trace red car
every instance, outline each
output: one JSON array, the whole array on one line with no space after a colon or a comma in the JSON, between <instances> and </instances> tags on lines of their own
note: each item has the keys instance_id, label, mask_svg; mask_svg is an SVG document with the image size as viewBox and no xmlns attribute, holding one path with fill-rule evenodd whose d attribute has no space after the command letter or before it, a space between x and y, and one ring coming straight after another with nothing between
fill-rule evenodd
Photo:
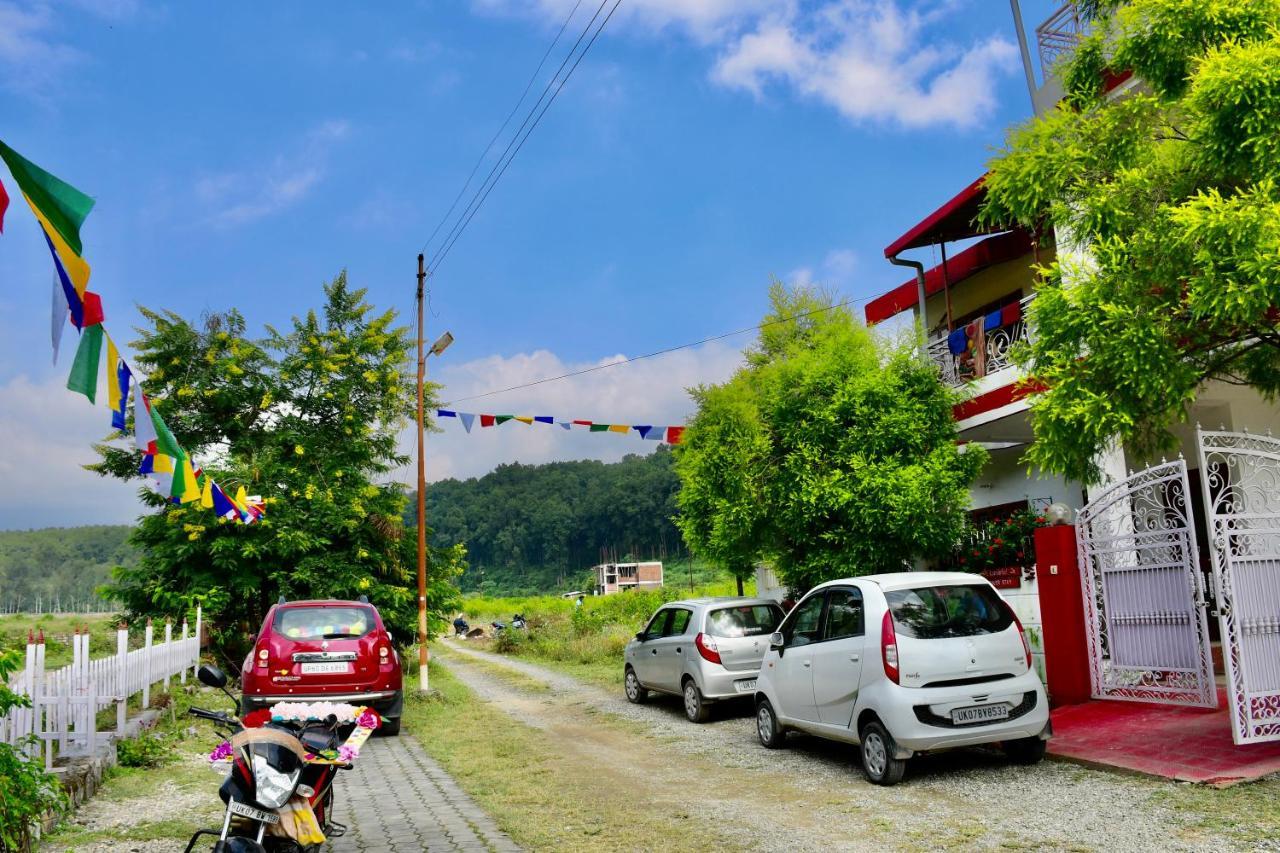
<instances>
[{"instance_id":1,"label":"red car","mask_svg":"<svg viewBox=\"0 0 1280 853\"><path fill-rule=\"evenodd\" d=\"M402 672L400 661L376 608L362 596L360 601L335 600L280 602L269 610L242 669L242 714L283 701L333 701L373 707L384 719L379 733L391 735L398 734L403 704Z\"/></svg>"}]
</instances>

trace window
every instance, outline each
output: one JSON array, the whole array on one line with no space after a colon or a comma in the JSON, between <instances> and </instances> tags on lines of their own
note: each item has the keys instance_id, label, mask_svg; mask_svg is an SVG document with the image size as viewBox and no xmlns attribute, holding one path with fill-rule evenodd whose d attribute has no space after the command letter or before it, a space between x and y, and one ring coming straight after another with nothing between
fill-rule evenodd
<instances>
[{"instance_id":1,"label":"window","mask_svg":"<svg viewBox=\"0 0 1280 853\"><path fill-rule=\"evenodd\" d=\"M666 631L665 636L681 636L685 633L690 621L691 615L691 611L684 609L673 609L671 622Z\"/></svg>"},{"instance_id":2,"label":"window","mask_svg":"<svg viewBox=\"0 0 1280 853\"><path fill-rule=\"evenodd\" d=\"M725 638L738 638L771 634L782 619L782 612L778 605L749 605L713 610L707 617L707 633L714 637Z\"/></svg>"},{"instance_id":3,"label":"window","mask_svg":"<svg viewBox=\"0 0 1280 853\"><path fill-rule=\"evenodd\" d=\"M797 606L786 623L783 629L785 644L789 646L805 645L814 642L818 639L818 632L821 615L826 595L819 593L810 597Z\"/></svg>"},{"instance_id":4,"label":"window","mask_svg":"<svg viewBox=\"0 0 1280 853\"><path fill-rule=\"evenodd\" d=\"M664 636L665 627L669 620L672 612L670 609L662 609L652 618L645 631L646 638L651 639Z\"/></svg>"},{"instance_id":5,"label":"window","mask_svg":"<svg viewBox=\"0 0 1280 853\"><path fill-rule=\"evenodd\" d=\"M984 584L951 585L900 590L886 592L886 597L895 621L895 629L906 637L925 639L961 637L995 633L1005 630L1012 624L1012 611L991 587Z\"/></svg>"},{"instance_id":6,"label":"window","mask_svg":"<svg viewBox=\"0 0 1280 853\"><path fill-rule=\"evenodd\" d=\"M834 640L864 635L864 607L861 591L855 588L839 588L829 591L828 596L829 601L825 627L822 636L823 640Z\"/></svg>"},{"instance_id":7,"label":"window","mask_svg":"<svg viewBox=\"0 0 1280 853\"><path fill-rule=\"evenodd\" d=\"M372 608L363 606L327 606L323 607L287 607L278 609L272 624L276 634L297 640L360 637L372 631L376 624Z\"/></svg>"}]
</instances>

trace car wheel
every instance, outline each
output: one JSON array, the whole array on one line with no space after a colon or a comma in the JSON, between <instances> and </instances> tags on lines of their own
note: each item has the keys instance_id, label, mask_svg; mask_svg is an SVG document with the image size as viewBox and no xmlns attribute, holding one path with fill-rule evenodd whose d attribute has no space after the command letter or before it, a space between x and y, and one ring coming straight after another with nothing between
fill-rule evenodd
<instances>
[{"instance_id":1,"label":"car wheel","mask_svg":"<svg viewBox=\"0 0 1280 853\"><path fill-rule=\"evenodd\" d=\"M696 683L691 677L685 680L683 693L685 713L690 722L703 723L709 718L710 712L709 704L704 699Z\"/></svg>"},{"instance_id":2,"label":"car wheel","mask_svg":"<svg viewBox=\"0 0 1280 853\"><path fill-rule=\"evenodd\" d=\"M633 669L629 665L626 669L624 679L624 690L628 701L634 704L642 704L648 700L649 691L641 685Z\"/></svg>"},{"instance_id":3,"label":"car wheel","mask_svg":"<svg viewBox=\"0 0 1280 853\"><path fill-rule=\"evenodd\" d=\"M786 735L779 725L773 708L767 699L763 699L758 705L756 711L757 732L762 745L770 749L780 748L785 745Z\"/></svg>"},{"instance_id":4,"label":"car wheel","mask_svg":"<svg viewBox=\"0 0 1280 853\"><path fill-rule=\"evenodd\" d=\"M401 723L401 718L384 718L376 731L379 735L389 737L396 736L400 733Z\"/></svg>"},{"instance_id":5,"label":"car wheel","mask_svg":"<svg viewBox=\"0 0 1280 853\"><path fill-rule=\"evenodd\" d=\"M1046 750L1046 741L1034 736L1003 742L1003 749L1010 760L1015 764L1029 766L1039 763L1044 757Z\"/></svg>"},{"instance_id":6,"label":"car wheel","mask_svg":"<svg viewBox=\"0 0 1280 853\"><path fill-rule=\"evenodd\" d=\"M897 784L903 777L906 766L906 759L895 758L893 754L895 747L891 737L881 723L874 721L867 724L861 735L861 753L864 771L868 780L874 784L886 786Z\"/></svg>"}]
</instances>

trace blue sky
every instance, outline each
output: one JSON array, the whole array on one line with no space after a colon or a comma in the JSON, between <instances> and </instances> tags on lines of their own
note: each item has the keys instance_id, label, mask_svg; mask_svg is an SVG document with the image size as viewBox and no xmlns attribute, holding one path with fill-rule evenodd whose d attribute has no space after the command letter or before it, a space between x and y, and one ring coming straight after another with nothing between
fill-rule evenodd
<instances>
[{"instance_id":1,"label":"blue sky","mask_svg":"<svg viewBox=\"0 0 1280 853\"><path fill-rule=\"evenodd\" d=\"M450 329L458 341L431 370L458 397L750 326L761 318L770 277L823 282L854 298L877 295L905 278L881 256L884 245L975 177L1009 125L1027 118L1029 107L1008 4L991 0L626 0L433 280L431 331ZM479 0L409 4L271 3L161 4L114 0L16 3L0 0L0 139L98 199L81 233L110 329L126 340L139 304L192 316L238 306L253 324L279 323L317 303L320 284L344 268L377 305L410 309L417 255L486 143L506 115L574 0ZM60 364L51 366L48 327L51 264L32 216L17 197L0 244L0 528L127 521L137 513L134 489L81 471L108 418L62 388L75 341L68 331ZM690 411L685 386L728 376L748 335L669 356L459 407L641 423L680 423ZM512 430L465 436L452 425L431 439L431 476L475 476L500 462L619 456L648 449L634 438ZM1023 10L1031 27L1056 4L1028 0ZM597 2L586 0L570 29L576 32Z\"/></svg>"}]
</instances>

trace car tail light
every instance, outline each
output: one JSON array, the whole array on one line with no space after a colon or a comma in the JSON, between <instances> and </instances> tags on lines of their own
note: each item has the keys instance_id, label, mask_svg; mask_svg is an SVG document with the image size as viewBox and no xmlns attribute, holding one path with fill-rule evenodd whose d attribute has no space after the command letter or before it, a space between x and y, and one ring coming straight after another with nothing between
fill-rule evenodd
<instances>
[{"instance_id":1,"label":"car tail light","mask_svg":"<svg viewBox=\"0 0 1280 853\"><path fill-rule=\"evenodd\" d=\"M268 665L268 659L269 653L267 648L263 648L258 651L258 666L265 667Z\"/></svg>"},{"instance_id":2,"label":"car tail light","mask_svg":"<svg viewBox=\"0 0 1280 853\"><path fill-rule=\"evenodd\" d=\"M895 683L900 683L899 657L895 631L891 611L886 611L882 620L881 643L883 665L886 676Z\"/></svg>"},{"instance_id":3,"label":"car tail light","mask_svg":"<svg viewBox=\"0 0 1280 853\"><path fill-rule=\"evenodd\" d=\"M1026 664L1029 670L1032 665L1032 653L1026 635L1025 631L1018 617L1011 607L1006 601L1006 606L1018 631L1022 644L1024 652Z\"/></svg>"},{"instance_id":4,"label":"car tail light","mask_svg":"<svg viewBox=\"0 0 1280 853\"><path fill-rule=\"evenodd\" d=\"M695 639L695 644L701 656L706 660L712 663L721 664L722 662L715 639L703 633L699 633Z\"/></svg>"},{"instance_id":5,"label":"car tail light","mask_svg":"<svg viewBox=\"0 0 1280 853\"><path fill-rule=\"evenodd\" d=\"M390 655L390 651L389 647L385 646L381 646L379 650L380 661L383 665L387 663Z\"/></svg>"}]
</instances>

